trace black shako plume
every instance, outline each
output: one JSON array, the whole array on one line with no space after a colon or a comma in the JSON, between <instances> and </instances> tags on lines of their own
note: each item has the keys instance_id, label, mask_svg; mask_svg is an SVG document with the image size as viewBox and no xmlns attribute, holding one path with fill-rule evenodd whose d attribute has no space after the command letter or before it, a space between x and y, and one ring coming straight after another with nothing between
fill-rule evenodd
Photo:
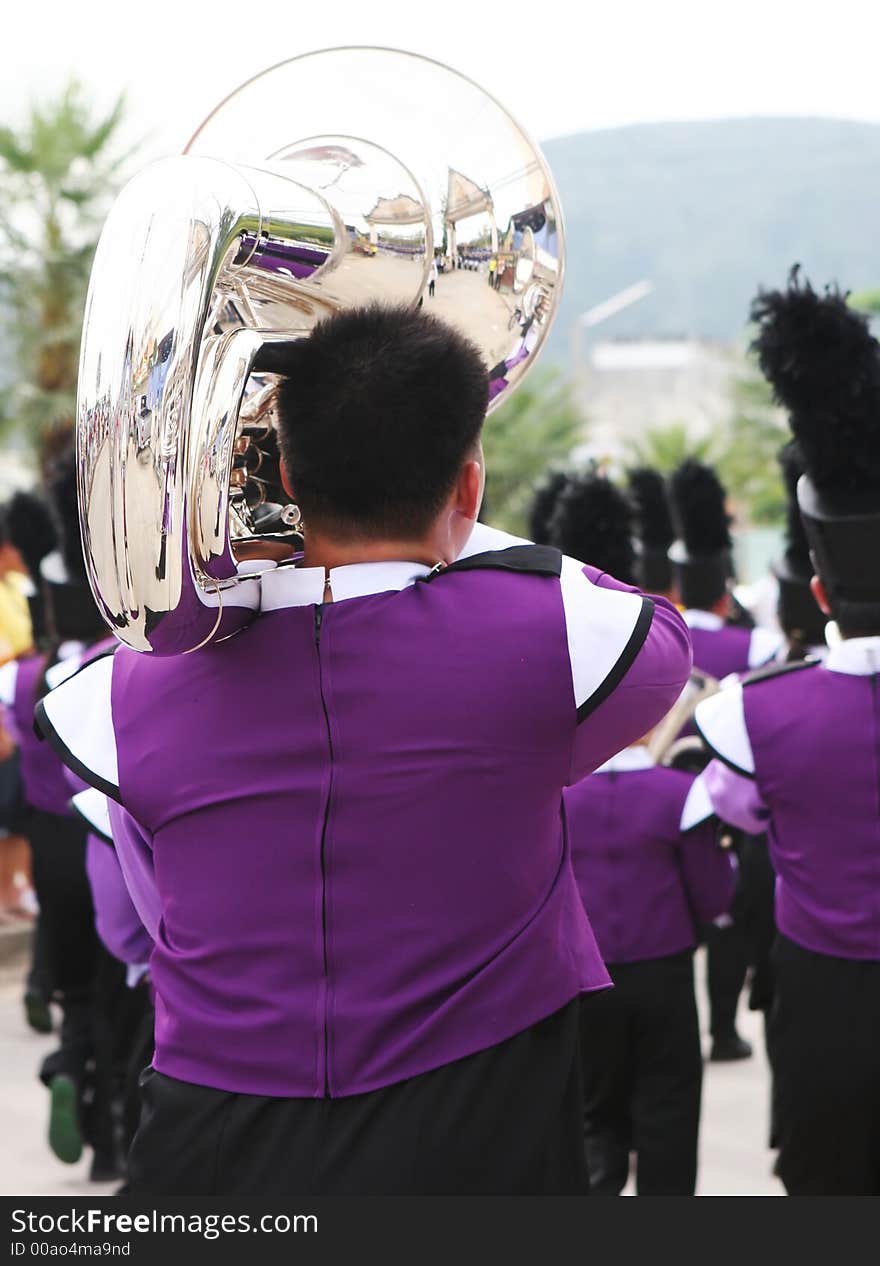
<instances>
[{"instance_id":1,"label":"black shako plume","mask_svg":"<svg viewBox=\"0 0 880 1266\"><path fill-rule=\"evenodd\" d=\"M635 551L632 538L633 524L633 509L626 495L606 478L593 471L571 479L559 494L550 524L551 543L567 555L591 565L625 583L635 584Z\"/></svg>"},{"instance_id":2,"label":"black shako plume","mask_svg":"<svg viewBox=\"0 0 880 1266\"><path fill-rule=\"evenodd\" d=\"M784 290L760 291L751 306L751 319L758 326L752 348L779 404L789 412L791 427L800 447L806 472L818 493L836 494L880 489L880 345L870 332L868 318L847 306L845 293L831 285L820 295L794 266Z\"/></svg>"},{"instance_id":3,"label":"black shako plume","mask_svg":"<svg viewBox=\"0 0 880 1266\"><path fill-rule=\"evenodd\" d=\"M667 552L676 537L664 478L658 470L648 467L638 467L628 472L628 491L634 507L637 534L643 548Z\"/></svg>"},{"instance_id":4,"label":"black shako plume","mask_svg":"<svg viewBox=\"0 0 880 1266\"><path fill-rule=\"evenodd\" d=\"M550 540L550 523L559 495L568 484L570 476L562 471L551 471L536 489L528 517L528 527L529 539L538 544L548 544Z\"/></svg>"},{"instance_id":5,"label":"black shako plume","mask_svg":"<svg viewBox=\"0 0 880 1266\"><path fill-rule=\"evenodd\" d=\"M687 458L672 474L669 484L673 521L677 530L677 535L689 557L716 555L731 550L730 520L725 507L725 491L714 469L692 458Z\"/></svg>"}]
</instances>

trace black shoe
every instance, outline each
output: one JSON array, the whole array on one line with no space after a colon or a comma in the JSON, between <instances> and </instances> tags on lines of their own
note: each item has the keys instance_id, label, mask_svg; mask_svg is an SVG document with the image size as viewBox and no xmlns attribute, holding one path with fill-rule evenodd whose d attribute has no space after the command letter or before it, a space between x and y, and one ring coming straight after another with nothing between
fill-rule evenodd
<instances>
[{"instance_id":1,"label":"black shoe","mask_svg":"<svg viewBox=\"0 0 880 1266\"><path fill-rule=\"evenodd\" d=\"M750 1058L753 1052L751 1044L734 1032L733 1034L713 1040L709 1057L711 1062L731 1062Z\"/></svg>"},{"instance_id":2,"label":"black shoe","mask_svg":"<svg viewBox=\"0 0 880 1266\"><path fill-rule=\"evenodd\" d=\"M83 1142L79 1116L79 1090L73 1078L65 1074L60 1074L53 1077L49 1086L51 1099L48 1139L51 1150L64 1163L75 1164L82 1156Z\"/></svg>"},{"instance_id":3,"label":"black shoe","mask_svg":"<svg viewBox=\"0 0 880 1266\"><path fill-rule=\"evenodd\" d=\"M113 1151L107 1151L102 1148L94 1152L90 1168L89 1181L96 1183L107 1183L116 1181L123 1176L123 1171Z\"/></svg>"},{"instance_id":4,"label":"black shoe","mask_svg":"<svg viewBox=\"0 0 880 1266\"><path fill-rule=\"evenodd\" d=\"M32 1030L38 1033L45 1034L52 1032L53 1026L52 1018L48 1000L39 993L29 991L25 993L23 1001L27 1023Z\"/></svg>"}]
</instances>

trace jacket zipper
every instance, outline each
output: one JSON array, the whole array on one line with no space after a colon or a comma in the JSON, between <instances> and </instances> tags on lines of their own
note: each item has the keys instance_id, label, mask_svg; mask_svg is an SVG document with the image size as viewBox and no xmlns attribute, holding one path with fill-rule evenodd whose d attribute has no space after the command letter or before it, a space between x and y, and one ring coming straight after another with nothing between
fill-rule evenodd
<instances>
[{"instance_id":1,"label":"jacket zipper","mask_svg":"<svg viewBox=\"0 0 880 1266\"><path fill-rule=\"evenodd\" d=\"M329 964L327 926L327 895L326 844L334 775L334 753L329 713L324 688L324 680L320 644L324 605L318 603L314 609L314 634L318 665L319 688L326 729L330 764L330 771L324 808L320 844L322 955L324 986L323 1009L323 1031L322 1035L324 1063L323 1094L325 1098L330 1098L329 1073Z\"/></svg>"}]
</instances>

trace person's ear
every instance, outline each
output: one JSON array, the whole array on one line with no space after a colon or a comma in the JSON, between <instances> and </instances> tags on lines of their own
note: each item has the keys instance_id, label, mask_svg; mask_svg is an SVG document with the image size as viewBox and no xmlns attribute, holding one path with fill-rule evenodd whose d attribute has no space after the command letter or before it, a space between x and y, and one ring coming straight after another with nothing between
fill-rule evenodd
<instances>
[{"instance_id":1,"label":"person's ear","mask_svg":"<svg viewBox=\"0 0 880 1266\"><path fill-rule=\"evenodd\" d=\"M464 518L475 521L479 513L482 500L484 481L484 474L482 462L478 460L472 460L465 463L460 470L457 482L454 508Z\"/></svg>"},{"instance_id":2,"label":"person's ear","mask_svg":"<svg viewBox=\"0 0 880 1266\"><path fill-rule=\"evenodd\" d=\"M832 614L829 600L823 583L817 575L814 575L810 582L810 589L818 605L823 613L830 616Z\"/></svg>"},{"instance_id":3,"label":"person's ear","mask_svg":"<svg viewBox=\"0 0 880 1266\"><path fill-rule=\"evenodd\" d=\"M296 502L297 498L292 486L284 461L280 460L279 467L281 482L284 490L291 499Z\"/></svg>"}]
</instances>

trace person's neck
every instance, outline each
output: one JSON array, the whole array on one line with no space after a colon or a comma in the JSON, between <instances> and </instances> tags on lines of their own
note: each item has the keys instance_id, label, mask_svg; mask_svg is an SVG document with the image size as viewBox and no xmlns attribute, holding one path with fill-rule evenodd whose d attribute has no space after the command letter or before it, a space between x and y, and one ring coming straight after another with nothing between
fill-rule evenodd
<instances>
[{"instance_id":1,"label":"person's neck","mask_svg":"<svg viewBox=\"0 0 880 1266\"><path fill-rule=\"evenodd\" d=\"M413 540L360 539L340 541L310 530L305 533L303 563L304 567L323 567L326 572L342 566L363 563L397 561L414 562L433 568L441 560L436 547L429 539Z\"/></svg>"}]
</instances>

